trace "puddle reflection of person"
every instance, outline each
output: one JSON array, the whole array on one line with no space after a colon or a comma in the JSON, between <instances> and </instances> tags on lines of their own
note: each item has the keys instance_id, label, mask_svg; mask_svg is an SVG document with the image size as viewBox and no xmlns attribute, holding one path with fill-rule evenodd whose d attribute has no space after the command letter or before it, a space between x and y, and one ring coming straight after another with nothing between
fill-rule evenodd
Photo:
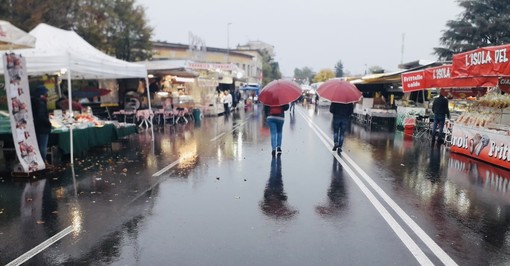
<instances>
[{"instance_id":1,"label":"puddle reflection of person","mask_svg":"<svg viewBox=\"0 0 510 266\"><path fill-rule=\"evenodd\" d=\"M35 244L41 242L41 238L44 241L47 237L41 224L43 223L43 194L46 183L45 179L34 182L26 183L21 197L20 216L22 233L24 237L23 244L31 247Z\"/></svg>"},{"instance_id":2,"label":"puddle reflection of person","mask_svg":"<svg viewBox=\"0 0 510 266\"><path fill-rule=\"evenodd\" d=\"M270 217L275 219L288 220L293 218L298 212L298 211L287 205L287 196L284 190L282 177L281 170L281 157L273 157L271 163L270 176L265 189L264 194L264 199L259 204L260 207L264 214Z\"/></svg>"},{"instance_id":3,"label":"puddle reflection of person","mask_svg":"<svg viewBox=\"0 0 510 266\"><path fill-rule=\"evenodd\" d=\"M431 147L429 159L428 172L427 176L432 182L436 182L440 180L441 176L441 148L434 145L434 146Z\"/></svg>"},{"instance_id":4,"label":"puddle reflection of person","mask_svg":"<svg viewBox=\"0 0 510 266\"><path fill-rule=\"evenodd\" d=\"M322 217L334 217L340 215L345 207L347 202L347 196L344 179L343 173L343 169L340 163L336 158L333 158L333 164L331 178L331 183L327 193L328 198L328 202L326 204L317 206L315 211Z\"/></svg>"}]
</instances>

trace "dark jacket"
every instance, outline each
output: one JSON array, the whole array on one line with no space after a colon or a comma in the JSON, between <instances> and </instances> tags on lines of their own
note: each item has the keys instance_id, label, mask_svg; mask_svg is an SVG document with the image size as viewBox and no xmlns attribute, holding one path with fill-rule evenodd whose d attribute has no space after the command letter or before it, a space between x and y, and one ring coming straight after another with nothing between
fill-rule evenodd
<instances>
[{"instance_id":1,"label":"dark jacket","mask_svg":"<svg viewBox=\"0 0 510 266\"><path fill-rule=\"evenodd\" d=\"M287 104L285 105L273 107L268 106L264 106L264 112L266 116L280 117L284 118L285 117L284 112L289 109L289 104Z\"/></svg>"},{"instance_id":2,"label":"dark jacket","mask_svg":"<svg viewBox=\"0 0 510 266\"><path fill-rule=\"evenodd\" d=\"M334 118L350 118L350 117L353 113L354 105L353 103L345 104L332 102L330 106L330 113L332 113Z\"/></svg>"},{"instance_id":3,"label":"dark jacket","mask_svg":"<svg viewBox=\"0 0 510 266\"><path fill-rule=\"evenodd\" d=\"M450 114L448 104L448 99L441 95L440 96L433 100L432 111L434 114L435 115L441 116L445 115L449 120L450 118Z\"/></svg>"},{"instance_id":4,"label":"dark jacket","mask_svg":"<svg viewBox=\"0 0 510 266\"><path fill-rule=\"evenodd\" d=\"M51 123L49 119L49 115L46 101L42 99L40 95L36 94L31 99L33 117L36 134L50 134L52 127Z\"/></svg>"}]
</instances>

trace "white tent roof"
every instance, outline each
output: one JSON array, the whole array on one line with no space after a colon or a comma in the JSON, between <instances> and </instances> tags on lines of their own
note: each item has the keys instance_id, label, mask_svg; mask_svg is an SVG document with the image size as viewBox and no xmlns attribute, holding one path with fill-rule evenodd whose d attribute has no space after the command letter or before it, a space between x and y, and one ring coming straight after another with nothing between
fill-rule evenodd
<instances>
[{"instance_id":1,"label":"white tent roof","mask_svg":"<svg viewBox=\"0 0 510 266\"><path fill-rule=\"evenodd\" d=\"M27 71L29 75L36 75L53 74L59 72L63 69L71 70L71 78L96 79L143 78L147 77L147 68L143 65L123 61L105 54L95 48L73 31L67 31L42 23L28 33L36 38L36 43L35 48L15 50L27 60ZM0 69L3 73L3 66ZM62 76L66 78L67 74Z\"/></svg>"},{"instance_id":2,"label":"white tent roof","mask_svg":"<svg viewBox=\"0 0 510 266\"><path fill-rule=\"evenodd\" d=\"M32 36L13 25L9 21L0 20L0 50L18 49L25 48L31 48L35 47L35 37Z\"/></svg>"}]
</instances>

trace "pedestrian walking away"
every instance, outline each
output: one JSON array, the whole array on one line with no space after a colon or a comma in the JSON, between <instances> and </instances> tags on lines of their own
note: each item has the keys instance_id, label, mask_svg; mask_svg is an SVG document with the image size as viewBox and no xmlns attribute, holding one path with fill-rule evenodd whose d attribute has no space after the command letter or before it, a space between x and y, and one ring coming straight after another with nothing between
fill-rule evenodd
<instances>
[{"instance_id":1,"label":"pedestrian walking away","mask_svg":"<svg viewBox=\"0 0 510 266\"><path fill-rule=\"evenodd\" d=\"M272 151L271 153L274 157L276 154L281 155L282 151L281 147L282 145L282 132L285 119L285 111L289 109L289 104L279 106L269 106L265 105L264 110L267 117L266 122L270 130L271 142Z\"/></svg>"},{"instance_id":2,"label":"pedestrian walking away","mask_svg":"<svg viewBox=\"0 0 510 266\"><path fill-rule=\"evenodd\" d=\"M441 90L438 97L434 99L432 107L432 111L434 114L434 118L432 132L431 131L432 142L435 142L436 131L439 131L437 135L439 139L437 139L439 143L443 142L443 131L446 118L450 119L450 114L448 104L448 99L445 97L447 93L445 90Z\"/></svg>"},{"instance_id":3,"label":"pedestrian walking away","mask_svg":"<svg viewBox=\"0 0 510 266\"><path fill-rule=\"evenodd\" d=\"M350 122L350 118L353 112L354 107L354 103L347 103L347 104L332 102L330 106L330 111L333 115L332 122L333 133L333 137L334 145L332 150L338 152L338 153L342 152L343 142L344 144L344 138L345 132Z\"/></svg>"}]
</instances>

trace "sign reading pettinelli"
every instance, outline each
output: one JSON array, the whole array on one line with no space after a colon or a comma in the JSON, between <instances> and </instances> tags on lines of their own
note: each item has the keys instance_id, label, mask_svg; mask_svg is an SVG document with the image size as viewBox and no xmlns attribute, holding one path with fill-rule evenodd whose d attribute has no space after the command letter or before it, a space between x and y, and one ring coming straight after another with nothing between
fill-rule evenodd
<instances>
[{"instance_id":1,"label":"sign reading pettinelli","mask_svg":"<svg viewBox=\"0 0 510 266\"><path fill-rule=\"evenodd\" d=\"M19 163L20 170L27 173L39 170L45 169L45 165L39 150L34 127L28 80L26 69L26 64L25 60L21 55L17 55L13 53L3 54L3 59L5 78L5 86L10 117L10 122L14 145Z\"/></svg>"}]
</instances>

